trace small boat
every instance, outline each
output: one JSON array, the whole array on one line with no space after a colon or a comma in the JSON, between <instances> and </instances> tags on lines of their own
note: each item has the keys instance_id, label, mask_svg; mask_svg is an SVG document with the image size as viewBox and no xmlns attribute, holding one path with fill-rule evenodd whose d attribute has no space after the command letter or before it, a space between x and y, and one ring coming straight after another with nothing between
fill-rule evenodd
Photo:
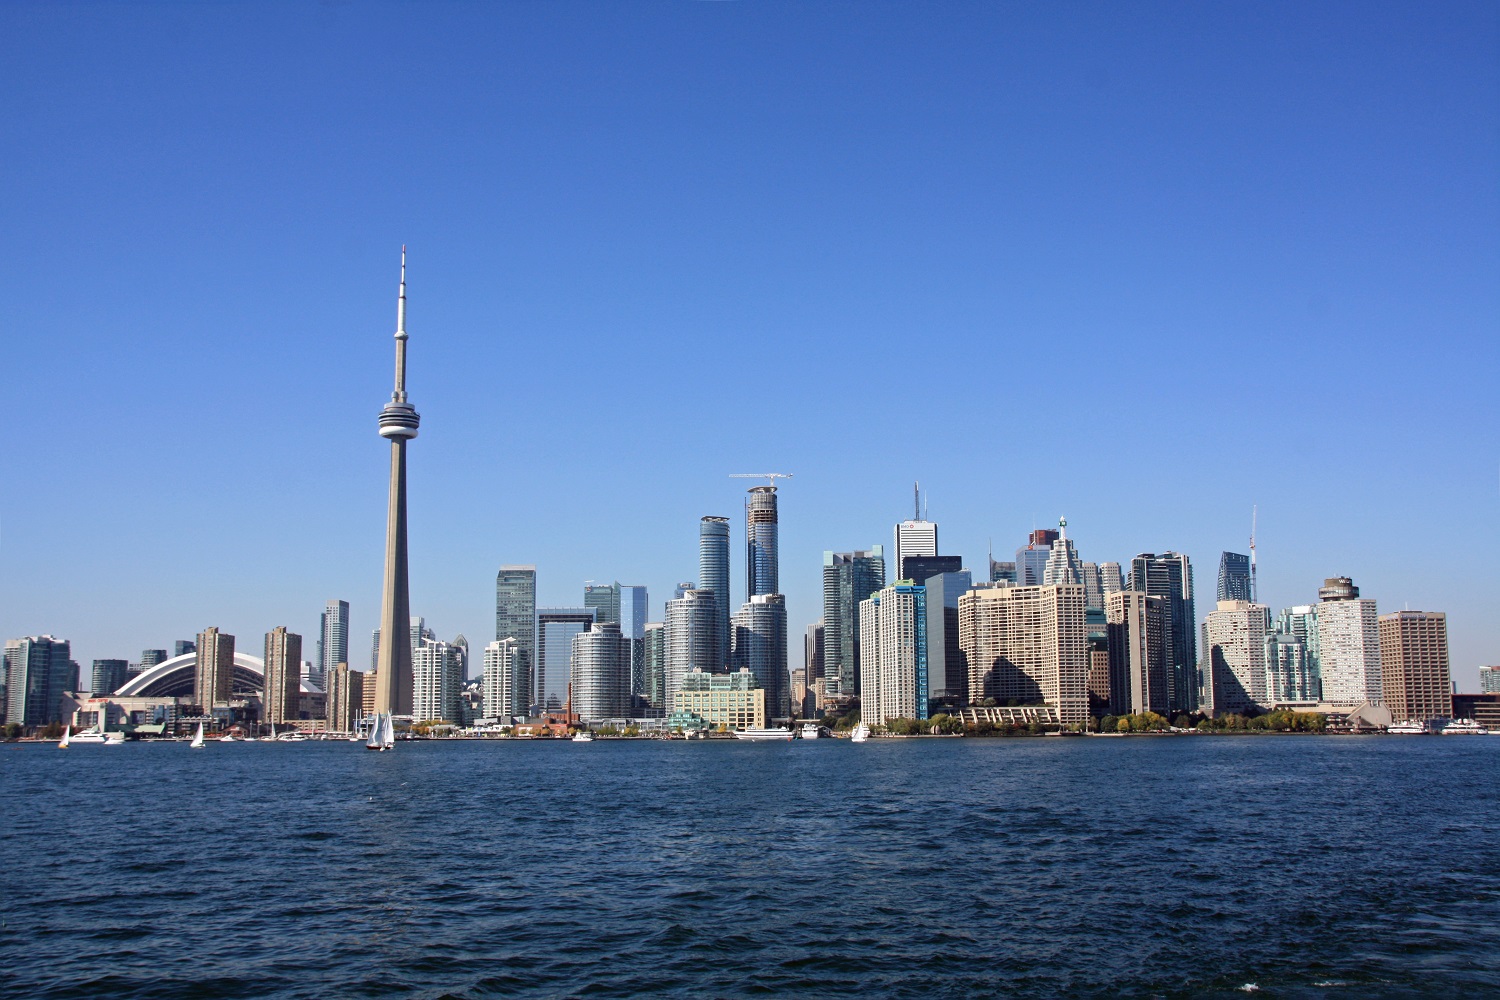
<instances>
[{"instance_id":1,"label":"small boat","mask_svg":"<svg viewBox=\"0 0 1500 1000\"><path fill-rule=\"evenodd\" d=\"M239 742L239 740L231 734L226 733L217 739L218 742Z\"/></svg>"},{"instance_id":2,"label":"small boat","mask_svg":"<svg viewBox=\"0 0 1500 1000\"><path fill-rule=\"evenodd\" d=\"M595 737L593 733L587 730L582 730L571 737L572 742L591 742L595 741Z\"/></svg>"},{"instance_id":3,"label":"small boat","mask_svg":"<svg viewBox=\"0 0 1500 1000\"><path fill-rule=\"evenodd\" d=\"M204 732L204 726L201 721L198 725L196 732L189 746L195 749L205 747Z\"/></svg>"},{"instance_id":4,"label":"small boat","mask_svg":"<svg viewBox=\"0 0 1500 1000\"><path fill-rule=\"evenodd\" d=\"M791 729L786 727L756 729L752 728L733 731L734 738L742 740L763 741L790 741L794 735Z\"/></svg>"},{"instance_id":5,"label":"small boat","mask_svg":"<svg viewBox=\"0 0 1500 1000\"><path fill-rule=\"evenodd\" d=\"M1386 731L1390 734L1424 734L1428 732L1426 724L1422 722L1412 721L1408 721L1394 724L1388 727Z\"/></svg>"},{"instance_id":6,"label":"small boat","mask_svg":"<svg viewBox=\"0 0 1500 1000\"><path fill-rule=\"evenodd\" d=\"M864 742L871 736L871 729L865 722L861 721L855 727L851 733L850 738L851 742Z\"/></svg>"},{"instance_id":7,"label":"small boat","mask_svg":"<svg viewBox=\"0 0 1500 1000\"><path fill-rule=\"evenodd\" d=\"M274 738L276 742L301 742L308 741L309 737L305 734L297 731L290 731Z\"/></svg>"},{"instance_id":8,"label":"small boat","mask_svg":"<svg viewBox=\"0 0 1500 1000\"><path fill-rule=\"evenodd\" d=\"M115 731L106 734L104 745L109 746L116 746L123 745L126 741L124 732Z\"/></svg>"},{"instance_id":9,"label":"small boat","mask_svg":"<svg viewBox=\"0 0 1500 1000\"><path fill-rule=\"evenodd\" d=\"M94 727L68 736L68 745L81 744L102 744L106 742L106 735Z\"/></svg>"},{"instance_id":10,"label":"small boat","mask_svg":"<svg viewBox=\"0 0 1500 1000\"><path fill-rule=\"evenodd\" d=\"M800 732L800 738L805 739L817 739L822 737L822 728L816 722L808 721L802 725Z\"/></svg>"},{"instance_id":11,"label":"small boat","mask_svg":"<svg viewBox=\"0 0 1500 1000\"><path fill-rule=\"evenodd\" d=\"M70 747L70 727L65 727L64 731L60 739L58 746L59 749L66 749Z\"/></svg>"},{"instance_id":12,"label":"small boat","mask_svg":"<svg viewBox=\"0 0 1500 1000\"><path fill-rule=\"evenodd\" d=\"M1472 719L1456 719L1443 726L1439 733L1443 735L1486 735L1489 731Z\"/></svg>"},{"instance_id":13,"label":"small boat","mask_svg":"<svg viewBox=\"0 0 1500 1000\"><path fill-rule=\"evenodd\" d=\"M370 738L366 744L366 749L378 751L385 751L393 749L395 741L394 726L392 716L385 714L377 714L371 728Z\"/></svg>"}]
</instances>

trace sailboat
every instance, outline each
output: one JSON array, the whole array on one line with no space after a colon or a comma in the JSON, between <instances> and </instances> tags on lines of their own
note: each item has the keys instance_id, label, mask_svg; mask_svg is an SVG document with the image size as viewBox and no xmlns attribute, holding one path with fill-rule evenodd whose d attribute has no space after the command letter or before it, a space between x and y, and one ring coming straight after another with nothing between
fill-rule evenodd
<instances>
[{"instance_id":1,"label":"sailboat","mask_svg":"<svg viewBox=\"0 0 1500 1000\"><path fill-rule=\"evenodd\" d=\"M190 748L198 749L205 747L204 734L204 726L201 721L198 725L196 732L190 744Z\"/></svg>"},{"instance_id":2,"label":"sailboat","mask_svg":"<svg viewBox=\"0 0 1500 1000\"><path fill-rule=\"evenodd\" d=\"M381 751L391 750L394 746L394 728L392 716L388 714L377 714L371 728L370 740L366 743L366 749Z\"/></svg>"},{"instance_id":3,"label":"sailboat","mask_svg":"<svg viewBox=\"0 0 1500 1000\"><path fill-rule=\"evenodd\" d=\"M871 728L864 722L862 721L856 725L851 734L850 738L852 742L863 742L867 740L871 733Z\"/></svg>"},{"instance_id":4,"label":"sailboat","mask_svg":"<svg viewBox=\"0 0 1500 1000\"><path fill-rule=\"evenodd\" d=\"M66 749L70 747L70 726L65 726L64 732L58 745L59 749Z\"/></svg>"}]
</instances>

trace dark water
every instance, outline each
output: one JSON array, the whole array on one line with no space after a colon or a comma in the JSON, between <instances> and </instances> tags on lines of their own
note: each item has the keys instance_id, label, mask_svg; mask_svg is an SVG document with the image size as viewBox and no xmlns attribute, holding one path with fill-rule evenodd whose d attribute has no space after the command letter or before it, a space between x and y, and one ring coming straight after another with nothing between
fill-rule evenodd
<instances>
[{"instance_id":1,"label":"dark water","mask_svg":"<svg viewBox=\"0 0 1500 1000\"><path fill-rule=\"evenodd\" d=\"M1500 995L1500 738L1195 738L816 741L807 743L425 743L377 756L354 744L129 745L123 748L0 745L0 997L138 997L143 998L617 996L1247 996L1319 996Z\"/></svg>"}]
</instances>

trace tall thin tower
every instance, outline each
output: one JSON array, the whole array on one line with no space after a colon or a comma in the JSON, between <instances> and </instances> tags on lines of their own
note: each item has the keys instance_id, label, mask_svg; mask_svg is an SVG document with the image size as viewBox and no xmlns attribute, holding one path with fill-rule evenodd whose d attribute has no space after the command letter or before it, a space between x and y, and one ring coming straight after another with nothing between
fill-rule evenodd
<instances>
[{"instance_id":1,"label":"tall thin tower","mask_svg":"<svg viewBox=\"0 0 1500 1000\"><path fill-rule=\"evenodd\" d=\"M406 488L406 443L418 434L419 414L408 401L405 387L407 335L406 331L405 250L403 245L398 301L395 359L395 379L392 397L379 415L379 434L391 440L391 463L381 623L381 635L388 639L380 644L376 679L375 712L410 715L413 709L413 677L411 643L398 640L408 634L410 619L409 605Z\"/></svg>"}]
</instances>

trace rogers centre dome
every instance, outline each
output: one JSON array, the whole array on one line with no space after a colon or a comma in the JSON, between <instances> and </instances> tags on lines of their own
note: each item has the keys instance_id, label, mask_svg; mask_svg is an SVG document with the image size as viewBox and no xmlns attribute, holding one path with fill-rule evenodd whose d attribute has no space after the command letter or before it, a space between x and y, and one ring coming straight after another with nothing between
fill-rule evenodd
<instances>
[{"instance_id":1,"label":"rogers centre dome","mask_svg":"<svg viewBox=\"0 0 1500 1000\"><path fill-rule=\"evenodd\" d=\"M188 653L158 663L128 682L114 693L113 697L169 697L192 698L195 680L196 653ZM264 662L261 658L235 652L231 696L237 698L264 695ZM317 693L302 680L300 690L305 693Z\"/></svg>"}]
</instances>

